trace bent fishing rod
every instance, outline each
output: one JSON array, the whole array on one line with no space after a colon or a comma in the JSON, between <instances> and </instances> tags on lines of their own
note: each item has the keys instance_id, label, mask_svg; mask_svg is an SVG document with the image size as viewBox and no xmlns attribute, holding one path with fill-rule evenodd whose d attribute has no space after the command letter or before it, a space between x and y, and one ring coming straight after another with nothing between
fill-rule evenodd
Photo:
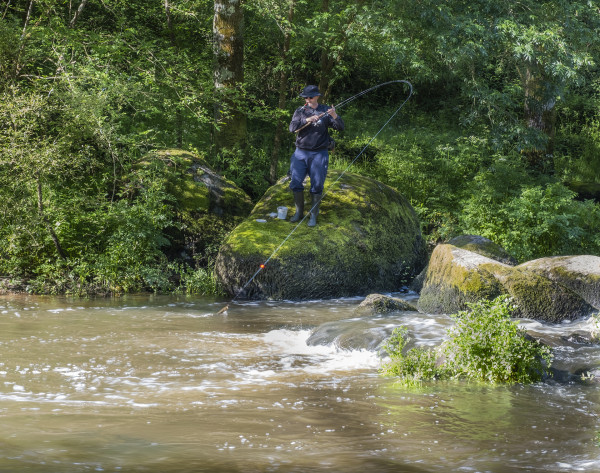
<instances>
[{"instance_id":1,"label":"bent fishing rod","mask_svg":"<svg viewBox=\"0 0 600 473\"><path fill-rule=\"evenodd\" d=\"M278 252L302 223L319 204L323 199L354 163L364 152L367 148L405 105L411 97L413 92L413 88L411 83L405 80L394 80L385 82L364 90L353 96L341 102L335 108L342 107L356 99L380 87L395 83L403 83L409 86L409 93L407 97L402 103L394 112L379 130L373 136L352 161L342 172L334 182L330 185L328 190L322 193L321 197L296 225L289 233L280 244L264 262L259 267L249 280L238 290L236 294L230 302L233 303L246 288L258 275L266 266L268 263ZM217 312L217 315L226 314L229 307L229 303L226 306ZM297 132L310 124L308 124L295 131Z\"/></svg>"},{"instance_id":2,"label":"bent fishing rod","mask_svg":"<svg viewBox=\"0 0 600 473\"><path fill-rule=\"evenodd\" d=\"M380 87L394 83L406 83L410 88L410 93L407 99L411 96L413 91L412 86L409 81L401 80L394 80L379 84L370 88L364 90L355 95L348 98L344 100L338 104L331 107L336 110L344 106L358 98ZM305 128L311 125L311 123L306 123L306 124L294 131L294 133L298 133ZM315 123L323 117L329 112L327 110L326 112L320 113L317 117L318 120Z\"/></svg>"}]
</instances>

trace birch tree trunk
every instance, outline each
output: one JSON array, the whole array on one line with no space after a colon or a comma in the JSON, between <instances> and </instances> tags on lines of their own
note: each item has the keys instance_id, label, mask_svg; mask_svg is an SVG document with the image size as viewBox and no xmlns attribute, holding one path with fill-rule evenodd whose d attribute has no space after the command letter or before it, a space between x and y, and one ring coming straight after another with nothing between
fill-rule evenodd
<instances>
[{"instance_id":1,"label":"birch tree trunk","mask_svg":"<svg viewBox=\"0 0 600 473\"><path fill-rule=\"evenodd\" d=\"M237 147L244 147L246 140L246 116L240 109L236 101L241 99L241 86L244 80L243 67L243 19L242 0L214 0L213 32L215 65L214 66L214 84L216 92L214 144L218 153L223 149L233 149Z\"/></svg>"}]
</instances>

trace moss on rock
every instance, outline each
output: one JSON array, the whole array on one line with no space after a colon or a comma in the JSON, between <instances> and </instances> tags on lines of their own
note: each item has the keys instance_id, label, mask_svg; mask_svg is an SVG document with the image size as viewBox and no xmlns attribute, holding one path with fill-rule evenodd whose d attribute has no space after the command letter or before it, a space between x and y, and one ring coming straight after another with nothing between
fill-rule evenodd
<instances>
[{"instance_id":1,"label":"moss on rock","mask_svg":"<svg viewBox=\"0 0 600 473\"><path fill-rule=\"evenodd\" d=\"M496 267L490 269L502 284L506 292L512 299L516 307L515 315L521 317L535 319L553 323L557 323L566 320L571 320L590 315L593 311L593 307L577 294L564 285L540 275L523 267L514 267L504 268Z\"/></svg>"},{"instance_id":2,"label":"moss on rock","mask_svg":"<svg viewBox=\"0 0 600 473\"><path fill-rule=\"evenodd\" d=\"M447 244L437 245L432 254L426 274L418 305L420 310L431 313L453 313L465 309L468 303L473 303L483 299L493 299L503 293L503 289L493 274L481 265L486 264L502 264L484 256Z\"/></svg>"},{"instance_id":3,"label":"moss on rock","mask_svg":"<svg viewBox=\"0 0 600 473\"><path fill-rule=\"evenodd\" d=\"M306 220L299 225L270 217L283 204L293 209L293 199L285 177L269 189L254 208L250 216L234 230L221 248L215 268L219 280L230 294L249 298L288 299L309 299L360 295L375 291L393 291L405 284L422 268L425 255L425 247L417 217L407 200L395 190L373 179L346 172L332 187L340 175L340 171L331 171L325 188L317 226L309 229ZM266 266L240 294L242 288L259 268L272 255ZM309 193L305 190L305 199L309 201Z\"/></svg>"},{"instance_id":4,"label":"moss on rock","mask_svg":"<svg viewBox=\"0 0 600 473\"><path fill-rule=\"evenodd\" d=\"M561 284L567 287L579 295L587 302L597 309L600 309L600 257L591 255L578 255L576 256L562 256L542 258L527 262L519 266L519 268L525 268Z\"/></svg>"},{"instance_id":5,"label":"moss on rock","mask_svg":"<svg viewBox=\"0 0 600 473\"><path fill-rule=\"evenodd\" d=\"M175 197L180 211L189 212L211 213L219 216L247 216L253 207L249 196L232 182L219 175L209 167L205 160L193 153L178 149L166 149L151 151L138 163L138 167L145 167L154 166L158 172L162 173L167 183L167 191Z\"/></svg>"},{"instance_id":6,"label":"moss on rock","mask_svg":"<svg viewBox=\"0 0 600 473\"><path fill-rule=\"evenodd\" d=\"M446 244L436 247L430 260L418 305L420 310L431 313L452 313L466 309L468 303L486 299L490 300L500 295L505 294L511 297L517 308L515 315L554 323L589 315L593 312L593 307L575 292L568 287L533 271L524 265L513 267L469 251Z\"/></svg>"},{"instance_id":7,"label":"moss on rock","mask_svg":"<svg viewBox=\"0 0 600 473\"><path fill-rule=\"evenodd\" d=\"M134 169L135 186L145 186L145 175L150 173L154 182L162 182L164 190L174 198L168 203L175 215L176 225L167 229L166 233L171 243L166 255L172 260L184 261L195 267L205 267L216 258L218 249L227 234L245 217L251 212L253 204L249 196L232 182L222 177L212 170L201 157L193 153L179 149L166 149L152 151L139 160Z\"/></svg>"}]
</instances>

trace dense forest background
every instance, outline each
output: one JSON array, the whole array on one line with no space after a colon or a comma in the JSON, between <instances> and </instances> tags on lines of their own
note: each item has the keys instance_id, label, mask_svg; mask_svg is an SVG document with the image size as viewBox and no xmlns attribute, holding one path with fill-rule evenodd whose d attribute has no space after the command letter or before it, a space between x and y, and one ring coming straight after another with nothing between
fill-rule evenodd
<instances>
[{"instance_id":1,"label":"dense forest background","mask_svg":"<svg viewBox=\"0 0 600 473\"><path fill-rule=\"evenodd\" d=\"M297 95L306 84L319 84L325 103L334 104L377 84L400 79L411 81L415 95L353 165L352 170L378 179L400 190L411 202L422 220L424 233L432 244L464 232L483 235L503 246L521 261L554 254L600 254L600 72L600 4L596 1L384 0L1 0L0 11L0 276L13 281L25 281L31 292L125 292L138 290L216 292L210 265L227 226L210 231L213 239L192 261L175 257L172 248L176 231L186 225L158 167L138 165L149 151L166 148L190 149L255 199L287 171L294 138L286 129L293 110L302 103ZM330 166L344 169L408 95L406 86L394 83L359 98L339 112L347 123Z\"/></svg>"}]
</instances>

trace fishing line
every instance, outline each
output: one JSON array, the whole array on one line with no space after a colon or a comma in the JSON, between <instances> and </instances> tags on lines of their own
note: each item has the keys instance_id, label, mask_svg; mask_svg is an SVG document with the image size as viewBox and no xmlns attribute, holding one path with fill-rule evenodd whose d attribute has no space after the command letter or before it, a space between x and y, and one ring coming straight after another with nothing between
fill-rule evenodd
<instances>
[{"instance_id":1,"label":"fishing line","mask_svg":"<svg viewBox=\"0 0 600 473\"><path fill-rule=\"evenodd\" d=\"M334 106L337 109L346 105L356 99L380 87L395 83L403 83L409 86L410 91L406 99L402 103L394 112L385 123L369 141L352 161L342 172L334 182L329 186L328 190L323 192L320 198L302 218L289 233L281 243L263 263L259 265L259 268L237 293L231 301L232 304L246 288L258 275L266 266L269 262L278 252L303 222L317 206L354 163L364 152L367 148L398 113L408 101L412 95L413 91L412 84L405 80L394 80L379 84L368 89L366 89ZM227 311L229 304L218 312L219 314Z\"/></svg>"}]
</instances>

